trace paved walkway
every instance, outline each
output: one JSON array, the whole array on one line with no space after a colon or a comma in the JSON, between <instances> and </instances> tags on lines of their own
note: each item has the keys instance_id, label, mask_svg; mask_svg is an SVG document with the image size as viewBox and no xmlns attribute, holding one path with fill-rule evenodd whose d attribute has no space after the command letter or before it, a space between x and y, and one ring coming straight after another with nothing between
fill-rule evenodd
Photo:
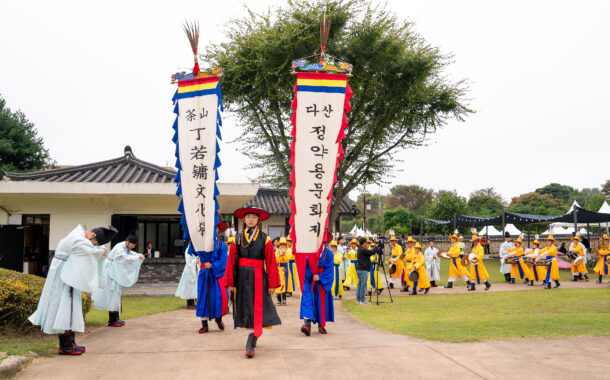
<instances>
[{"instance_id":1,"label":"paved walkway","mask_svg":"<svg viewBox=\"0 0 610 380\"><path fill-rule=\"evenodd\" d=\"M244 357L246 333L240 330L227 329L223 332L218 331L213 322L209 334L196 334L200 325L193 311L181 310L128 320L124 328L99 328L79 339L79 343L87 346L87 353L79 357L58 357L38 359L17 377L21 379L166 379L215 378L318 379L395 379L415 376L427 379L470 379L527 378L561 379L576 378L607 379L610 372L610 338L541 339L474 343L443 343L421 340L389 333L369 326L357 320L346 312L336 303L336 324L328 324L329 335L323 336L315 332L309 338L299 332L298 299L289 298L289 305L278 309L284 325L265 331L259 342L254 359L249 360ZM226 316L225 323L229 325L230 317Z\"/></svg>"}]
</instances>

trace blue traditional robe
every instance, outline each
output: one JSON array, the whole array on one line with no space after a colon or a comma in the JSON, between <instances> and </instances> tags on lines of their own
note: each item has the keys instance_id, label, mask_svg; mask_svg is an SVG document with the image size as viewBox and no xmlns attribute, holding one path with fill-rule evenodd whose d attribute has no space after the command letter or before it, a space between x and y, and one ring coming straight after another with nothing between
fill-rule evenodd
<instances>
[{"instance_id":1,"label":"blue traditional robe","mask_svg":"<svg viewBox=\"0 0 610 380\"><path fill-rule=\"evenodd\" d=\"M224 282L224 278L228 255L228 250L226 244L219 240L213 252L197 252L201 263L201 268L199 272L198 285L198 290L196 314L198 318L211 320L221 317L227 313L228 301L228 292ZM207 269L203 267L206 262L211 263L212 267Z\"/></svg>"},{"instance_id":2,"label":"blue traditional robe","mask_svg":"<svg viewBox=\"0 0 610 380\"><path fill-rule=\"evenodd\" d=\"M309 265L309 261L306 262L305 279L302 291L300 310L300 319L309 318L315 323L319 323L320 327L324 327L327 321L334 322L334 312L332 292L331 293L334 277L334 255L330 249L325 247L320 256L318 264L318 275L320 280L315 283L312 290L313 278L313 274Z\"/></svg>"},{"instance_id":3,"label":"blue traditional robe","mask_svg":"<svg viewBox=\"0 0 610 380\"><path fill-rule=\"evenodd\" d=\"M92 293L92 299L94 304L94 308L98 310L104 310L121 313L121 291L122 287L130 287L134 285L138 278L141 265L143 261L138 253L128 249L125 242L120 242L114 246L104 264L105 270L107 273L106 280L106 284L103 289L99 289Z\"/></svg>"},{"instance_id":4,"label":"blue traditional robe","mask_svg":"<svg viewBox=\"0 0 610 380\"><path fill-rule=\"evenodd\" d=\"M68 330L79 332L84 332L84 321L82 309L81 291L90 292L98 288L99 284L99 269L98 262L103 256L105 247L96 247L86 238L82 227L79 225L58 243L50 266L37 309L28 319L34 325L39 325L45 334L63 334Z\"/></svg>"}]
</instances>

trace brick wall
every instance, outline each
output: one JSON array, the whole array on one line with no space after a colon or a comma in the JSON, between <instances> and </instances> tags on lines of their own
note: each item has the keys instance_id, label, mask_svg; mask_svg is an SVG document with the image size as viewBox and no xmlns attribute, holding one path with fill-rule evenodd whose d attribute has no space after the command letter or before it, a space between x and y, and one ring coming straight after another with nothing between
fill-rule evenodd
<instances>
[{"instance_id":1,"label":"brick wall","mask_svg":"<svg viewBox=\"0 0 610 380\"><path fill-rule=\"evenodd\" d=\"M177 284L180 280L185 264L184 258L146 258L142 264L137 284Z\"/></svg>"}]
</instances>

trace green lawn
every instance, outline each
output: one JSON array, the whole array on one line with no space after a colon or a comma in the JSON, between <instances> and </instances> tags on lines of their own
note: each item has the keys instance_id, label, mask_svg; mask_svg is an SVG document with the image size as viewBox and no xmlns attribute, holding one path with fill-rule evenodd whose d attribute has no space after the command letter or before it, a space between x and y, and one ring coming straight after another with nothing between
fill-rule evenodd
<instances>
[{"instance_id":1,"label":"green lawn","mask_svg":"<svg viewBox=\"0 0 610 380\"><path fill-rule=\"evenodd\" d=\"M466 342L496 339L543 338L581 336L610 336L610 291L603 289L561 289L530 291L492 292L480 292L468 294L443 294L414 297L394 297L394 303L386 303L379 305L356 305L354 300L343 300L341 306L361 320L374 326L395 333L425 339L452 342ZM383 297L383 301L389 301L388 297Z\"/></svg>"},{"instance_id":2,"label":"green lawn","mask_svg":"<svg viewBox=\"0 0 610 380\"><path fill-rule=\"evenodd\" d=\"M0 352L5 352L9 355L25 355L28 351L32 351L44 356L57 354L57 337L54 335L47 335L37 331L31 332L24 336L8 331L0 331ZM121 314L121 319L128 320L137 317L168 311L180 309L187 305L184 300L172 296L158 297L153 297L144 296L140 297L122 297L124 314ZM86 328L106 326L108 318L108 311L99 311L92 308L89 313L85 316L86 323Z\"/></svg>"},{"instance_id":3,"label":"green lawn","mask_svg":"<svg viewBox=\"0 0 610 380\"><path fill-rule=\"evenodd\" d=\"M138 296L134 297L122 297L122 308L123 312L120 317L122 320L126 320L137 317L168 311L180 309L186 307L186 301L172 296L161 296L157 297L145 296ZM86 326L91 327L103 326L107 325L108 319L108 312L96 310L92 307L91 311L85 317Z\"/></svg>"}]
</instances>

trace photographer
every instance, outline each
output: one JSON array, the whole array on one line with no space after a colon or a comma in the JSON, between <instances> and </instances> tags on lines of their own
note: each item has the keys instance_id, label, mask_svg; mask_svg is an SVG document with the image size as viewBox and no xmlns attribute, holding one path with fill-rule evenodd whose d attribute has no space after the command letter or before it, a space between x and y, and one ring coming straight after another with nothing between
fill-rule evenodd
<instances>
[{"instance_id":1,"label":"photographer","mask_svg":"<svg viewBox=\"0 0 610 380\"><path fill-rule=\"evenodd\" d=\"M367 277L369 273L371 265L370 257L376 254L382 255L382 253L379 247L372 250L368 249L370 242L366 238L362 237L358 239L360 245L357 252L357 265L356 267L358 276L357 297L357 304L369 304L371 303L365 300L365 292L367 284Z\"/></svg>"}]
</instances>

